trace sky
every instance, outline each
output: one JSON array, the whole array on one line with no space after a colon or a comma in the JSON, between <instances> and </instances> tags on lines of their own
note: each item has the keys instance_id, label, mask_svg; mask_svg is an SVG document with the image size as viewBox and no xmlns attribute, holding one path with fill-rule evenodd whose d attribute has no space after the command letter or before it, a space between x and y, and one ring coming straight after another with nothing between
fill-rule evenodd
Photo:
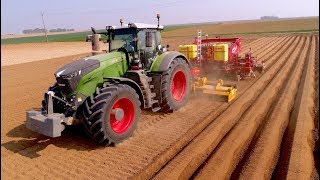
<instances>
[{"instance_id":1,"label":"sky","mask_svg":"<svg viewBox=\"0 0 320 180\"><path fill-rule=\"evenodd\" d=\"M92 0L88 1L82 0L1 0L1 34L21 34L24 29L43 28L41 16L42 11L44 14L44 19L47 29L60 28L72 28L76 30L89 30L91 26L99 29L103 29L108 25L119 25L119 19L123 17L124 23L132 22L151 23L157 23L156 14L161 13L160 24L164 25L222 21L243 20L258 19L262 16L277 16L281 18L296 17L319 16L319 0L161 0Z\"/></svg>"}]
</instances>

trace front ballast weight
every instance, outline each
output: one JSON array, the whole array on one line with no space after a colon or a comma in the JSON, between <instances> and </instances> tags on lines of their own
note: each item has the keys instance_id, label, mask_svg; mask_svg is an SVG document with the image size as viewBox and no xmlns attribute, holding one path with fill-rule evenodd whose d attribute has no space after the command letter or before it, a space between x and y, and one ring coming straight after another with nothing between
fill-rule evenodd
<instances>
[{"instance_id":1,"label":"front ballast weight","mask_svg":"<svg viewBox=\"0 0 320 180\"><path fill-rule=\"evenodd\" d=\"M65 127L62 123L66 120L66 117L62 114L56 113L45 115L40 111L30 110L31 111L27 111L26 116L27 116L26 127L31 130L38 133L51 137L57 137L61 136L61 132L65 129Z\"/></svg>"},{"instance_id":2,"label":"front ballast weight","mask_svg":"<svg viewBox=\"0 0 320 180\"><path fill-rule=\"evenodd\" d=\"M56 96L54 96L54 92L51 91L47 92L48 97L47 106L47 111L30 110L26 112L26 127L31 130L44 135L51 137L57 137L61 136L61 132L65 129L65 125L69 125L73 124L74 119L71 117L67 117L62 113L54 113L53 110L53 98L55 98L66 103L65 101L60 98Z\"/></svg>"}]
</instances>

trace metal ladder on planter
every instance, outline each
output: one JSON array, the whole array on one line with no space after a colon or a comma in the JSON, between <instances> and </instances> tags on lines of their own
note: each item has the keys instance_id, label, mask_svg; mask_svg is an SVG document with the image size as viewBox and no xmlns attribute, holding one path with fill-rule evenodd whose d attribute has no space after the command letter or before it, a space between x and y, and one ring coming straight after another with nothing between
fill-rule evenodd
<instances>
[{"instance_id":1,"label":"metal ladder on planter","mask_svg":"<svg viewBox=\"0 0 320 180\"><path fill-rule=\"evenodd\" d=\"M201 67L201 63L202 57L201 53L202 45L202 39L201 39L202 37L201 30L198 30L197 35L197 64L199 68Z\"/></svg>"}]
</instances>

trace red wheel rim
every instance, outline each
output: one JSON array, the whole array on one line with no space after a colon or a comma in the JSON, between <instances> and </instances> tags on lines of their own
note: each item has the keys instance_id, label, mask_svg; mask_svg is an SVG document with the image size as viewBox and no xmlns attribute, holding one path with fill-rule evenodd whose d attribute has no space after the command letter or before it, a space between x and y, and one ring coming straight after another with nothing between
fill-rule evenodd
<instances>
[{"instance_id":1,"label":"red wheel rim","mask_svg":"<svg viewBox=\"0 0 320 180\"><path fill-rule=\"evenodd\" d=\"M119 98L114 104L111 110L110 115L110 121L111 127L113 131L119 134L126 132L131 125L133 121L134 117L134 106L130 99L126 98ZM115 114L112 113L112 110L117 109L122 109L124 114L122 118L117 120Z\"/></svg>"},{"instance_id":2,"label":"red wheel rim","mask_svg":"<svg viewBox=\"0 0 320 180\"><path fill-rule=\"evenodd\" d=\"M172 95L175 100L177 101L181 101L183 99L186 89L186 79L185 75L183 71L178 71L174 74L171 86Z\"/></svg>"}]
</instances>

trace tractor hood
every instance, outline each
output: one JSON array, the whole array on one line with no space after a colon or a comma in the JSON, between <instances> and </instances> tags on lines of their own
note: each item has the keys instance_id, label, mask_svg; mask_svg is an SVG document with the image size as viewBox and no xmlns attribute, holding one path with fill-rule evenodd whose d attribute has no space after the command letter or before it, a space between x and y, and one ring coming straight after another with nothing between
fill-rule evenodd
<instances>
[{"instance_id":1,"label":"tractor hood","mask_svg":"<svg viewBox=\"0 0 320 180\"><path fill-rule=\"evenodd\" d=\"M96 55L72 62L63 66L55 72L55 76L58 77L62 76L63 77L67 77L75 75L77 76L79 75L83 76L96 69L100 67L100 63L108 61L110 64L116 63L117 60L120 60L121 56L122 56L123 52L111 52L109 53Z\"/></svg>"},{"instance_id":2,"label":"tractor hood","mask_svg":"<svg viewBox=\"0 0 320 180\"><path fill-rule=\"evenodd\" d=\"M96 69L99 67L100 67L100 62L99 60L91 59L81 59L65 65L55 72L55 76L58 77L68 77L72 78L72 77L80 75L83 76Z\"/></svg>"},{"instance_id":3,"label":"tractor hood","mask_svg":"<svg viewBox=\"0 0 320 180\"><path fill-rule=\"evenodd\" d=\"M81 78L92 71L100 67L100 62L99 60L89 59L81 59L65 65L62 67L57 71L55 73L56 80L61 90L64 95L68 95L76 90L78 84Z\"/></svg>"},{"instance_id":4,"label":"tractor hood","mask_svg":"<svg viewBox=\"0 0 320 180\"><path fill-rule=\"evenodd\" d=\"M94 71L102 66L106 67L122 60L123 52L112 52L110 53L102 54L84 58L85 59L78 60L65 65L59 69L54 73L57 82L61 90L64 95L69 95L74 92L76 90L81 78Z\"/></svg>"}]
</instances>

